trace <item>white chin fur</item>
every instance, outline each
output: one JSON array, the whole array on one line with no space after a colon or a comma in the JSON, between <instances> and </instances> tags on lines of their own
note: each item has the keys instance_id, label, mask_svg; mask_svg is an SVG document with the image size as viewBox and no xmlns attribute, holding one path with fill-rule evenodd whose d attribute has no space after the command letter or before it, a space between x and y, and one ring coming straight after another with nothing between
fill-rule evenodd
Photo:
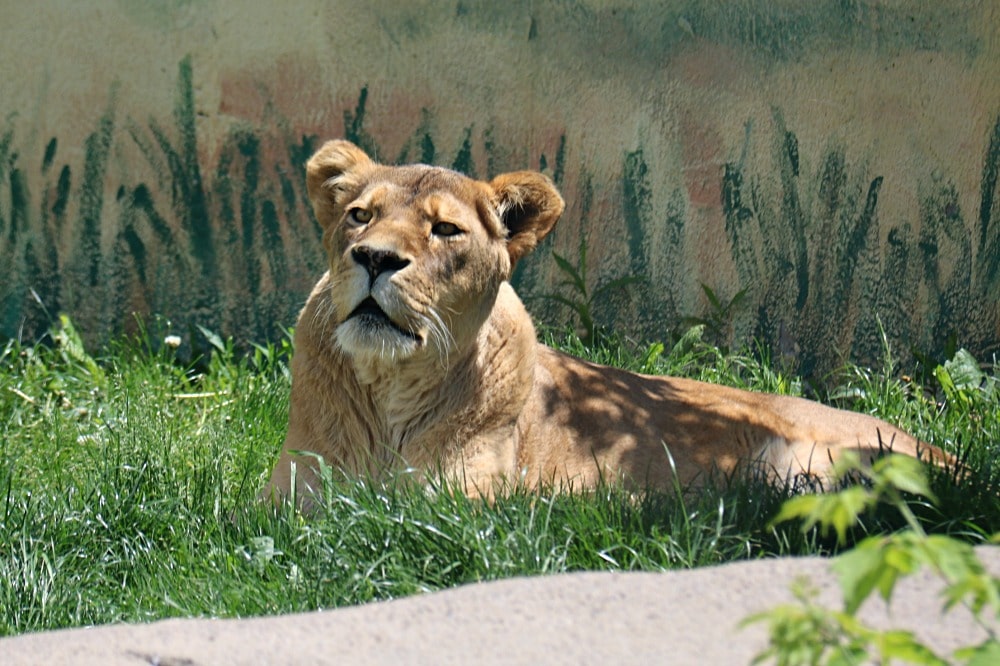
<instances>
[{"instance_id":1,"label":"white chin fur","mask_svg":"<svg viewBox=\"0 0 1000 666\"><path fill-rule=\"evenodd\" d=\"M418 340L403 334L388 325L374 326L351 319L339 324L335 333L336 342L341 349L350 356L360 359L386 361L397 361L408 358L418 351L422 346Z\"/></svg>"}]
</instances>

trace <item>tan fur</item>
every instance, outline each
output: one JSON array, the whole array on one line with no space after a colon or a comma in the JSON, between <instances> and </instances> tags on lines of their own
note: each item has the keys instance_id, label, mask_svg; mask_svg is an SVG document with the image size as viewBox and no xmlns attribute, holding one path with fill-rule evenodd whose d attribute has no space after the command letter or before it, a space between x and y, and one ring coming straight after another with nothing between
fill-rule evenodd
<instances>
[{"instance_id":1,"label":"tan fur","mask_svg":"<svg viewBox=\"0 0 1000 666\"><path fill-rule=\"evenodd\" d=\"M390 167L377 164L349 141L330 141L307 164L308 191L322 230L330 267L310 296L296 327L289 429L284 447L265 494L276 499L290 495L294 461L298 495L303 502L318 485L316 456L349 475L366 474L379 478L411 468L416 474L443 473L459 481L468 493L490 495L498 482L591 487L601 479L621 479L638 487L669 487L674 481L668 450L682 484L695 482L713 469L728 474L742 464L758 464L771 478L784 479L806 473L822 481L832 459L846 448L876 453L881 442L898 452L944 460L947 456L886 422L801 399L755 393L684 379L642 376L585 362L538 344L531 318L507 281L515 262L534 247L554 226L565 205L547 176L532 172L505 173L486 184L445 169L421 165ZM369 304L366 314L349 317L369 297Z\"/></svg>"}]
</instances>

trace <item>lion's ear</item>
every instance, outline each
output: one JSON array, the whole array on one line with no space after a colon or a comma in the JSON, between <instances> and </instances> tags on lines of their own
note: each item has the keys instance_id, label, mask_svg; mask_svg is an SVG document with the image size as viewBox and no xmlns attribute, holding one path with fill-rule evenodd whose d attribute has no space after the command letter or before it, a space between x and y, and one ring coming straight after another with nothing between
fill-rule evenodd
<instances>
[{"instance_id":1,"label":"lion's ear","mask_svg":"<svg viewBox=\"0 0 1000 666\"><path fill-rule=\"evenodd\" d=\"M528 171L518 171L497 176L489 183L496 194L497 210L501 221L508 231L508 249L512 265L529 252L552 230L564 208L564 201L550 179L541 173Z\"/></svg>"},{"instance_id":2,"label":"lion's ear","mask_svg":"<svg viewBox=\"0 0 1000 666\"><path fill-rule=\"evenodd\" d=\"M307 190L318 220L324 227L331 221L339 216L336 210L345 203L339 200L343 194L351 189L352 180L349 175L362 166L372 164L372 161L365 152L349 141L343 140L333 140L325 143L310 159L307 164Z\"/></svg>"}]
</instances>

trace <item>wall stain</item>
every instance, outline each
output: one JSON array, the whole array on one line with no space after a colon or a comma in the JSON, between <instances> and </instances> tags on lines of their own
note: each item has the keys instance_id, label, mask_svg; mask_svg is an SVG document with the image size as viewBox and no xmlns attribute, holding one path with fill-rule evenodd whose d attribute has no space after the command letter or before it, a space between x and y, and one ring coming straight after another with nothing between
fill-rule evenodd
<instances>
[{"instance_id":1,"label":"wall stain","mask_svg":"<svg viewBox=\"0 0 1000 666\"><path fill-rule=\"evenodd\" d=\"M994 123L984 161L981 189L981 200L978 223L979 227L978 250L979 263L977 277L978 283L981 287L995 289L1000 287L1000 226L1000 192L998 186L1000 171L1000 114Z\"/></svg>"},{"instance_id":2,"label":"wall stain","mask_svg":"<svg viewBox=\"0 0 1000 666\"><path fill-rule=\"evenodd\" d=\"M475 166L472 156L472 145L471 141L472 133L472 126L465 129L463 141L462 142L451 165L452 169L465 174L473 178L477 178Z\"/></svg>"},{"instance_id":3,"label":"wall stain","mask_svg":"<svg viewBox=\"0 0 1000 666\"><path fill-rule=\"evenodd\" d=\"M641 149L626 154L622 176L623 210L628 248L630 273L634 275L644 275L649 268L648 245L646 235L646 229L652 217L652 197L648 177L648 168Z\"/></svg>"}]
</instances>

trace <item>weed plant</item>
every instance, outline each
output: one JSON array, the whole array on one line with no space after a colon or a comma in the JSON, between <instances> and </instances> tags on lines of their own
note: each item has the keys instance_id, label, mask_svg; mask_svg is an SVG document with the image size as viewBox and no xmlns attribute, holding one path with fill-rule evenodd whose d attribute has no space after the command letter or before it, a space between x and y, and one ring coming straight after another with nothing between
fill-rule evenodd
<instances>
[{"instance_id":1,"label":"weed plant","mask_svg":"<svg viewBox=\"0 0 1000 666\"><path fill-rule=\"evenodd\" d=\"M0 635L123 621L147 621L174 616L248 616L344 606L507 577L587 570L655 571L776 555L828 553L847 549L866 536L904 528L898 512L872 508L847 531L843 542L793 523L771 525L787 493L751 477L713 477L696 493L673 487L632 495L610 480L595 492L513 491L489 505L470 500L446 488L331 476L315 515L304 517L288 507L277 509L256 499L282 443L287 418L290 342L254 347L250 354L236 354L232 344L204 330L197 346L214 350L208 359L180 359L176 339L161 340L142 335L113 342L94 357L86 352L71 322L65 319L46 343L27 347L11 341L0 350ZM1000 419L996 365L981 367L966 357L938 367L933 384L918 385L883 372L847 367L831 399L842 406L873 412L963 456L970 470L961 480L933 469L930 481L938 506L911 499L914 513L927 533L946 533L975 543L1000 529L1000 509L995 500ZM544 338L571 353L644 373L670 373L757 390L800 395L802 383L774 369L762 353L726 354L703 342L697 326L670 348L601 335L589 348L574 337L545 331Z\"/></svg>"}]
</instances>

